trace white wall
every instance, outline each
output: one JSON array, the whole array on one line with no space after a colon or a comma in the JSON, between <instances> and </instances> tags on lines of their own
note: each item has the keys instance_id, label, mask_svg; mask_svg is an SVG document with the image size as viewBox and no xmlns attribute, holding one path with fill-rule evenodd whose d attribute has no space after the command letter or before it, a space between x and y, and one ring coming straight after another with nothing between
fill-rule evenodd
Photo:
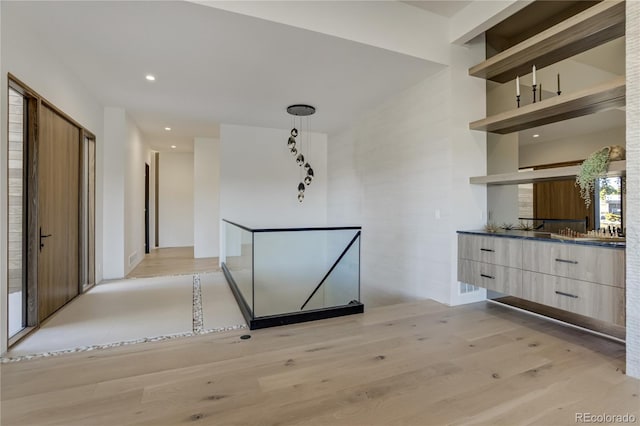
<instances>
[{"instance_id":1,"label":"white wall","mask_svg":"<svg viewBox=\"0 0 640 426\"><path fill-rule=\"evenodd\" d=\"M145 164L150 164L151 151L148 145L144 140L138 127L130 118L126 116L126 124L127 136L125 150L124 222L124 270L126 275L139 263L143 260L145 252L145 210ZM150 192L154 191L154 182L150 178ZM150 202L150 216L153 216L153 206Z\"/></svg>"},{"instance_id":2,"label":"white wall","mask_svg":"<svg viewBox=\"0 0 640 426\"><path fill-rule=\"evenodd\" d=\"M161 152L159 156L159 247L185 247L194 245L194 154L187 152Z\"/></svg>"},{"instance_id":3,"label":"white wall","mask_svg":"<svg viewBox=\"0 0 640 426\"><path fill-rule=\"evenodd\" d=\"M219 256L220 235L219 214L220 206L219 199L220 185L220 143L219 139L203 138L195 138L194 144L194 258L213 257Z\"/></svg>"},{"instance_id":4,"label":"white wall","mask_svg":"<svg viewBox=\"0 0 640 426\"><path fill-rule=\"evenodd\" d=\"M626 38L627 108L626 112L627 134L627 214L626 287L626 373L633 377L640 378L640 2L630 1L626 3Z\"/></svg>"},{"instance_id":5,"label":"white wall","mask_svg":"<svg viewBox=\"0 0 640 426\"><path fill-rule=\"evenodd\" d=\"M150 161L151 152L135 123L127 115L123 108L107 107L104 110L105 136L104 159L104 228L95 230L103 233L105 259L104 260L104 279L123 278L144 258L144 164ZM153 181L149 190L153 191Z\"/></svg>"},{"instance_id":6,"label":"white wall","mask_svg":"<svg viewBox=\"0 0 640 426\"><path fill-rule=\"evenodd\" d=\"M469 77L467 71L470 62L478 61L484 54L484 42L479 42L468 48L452 48L452 66L388 100L356 122L352 128L330 138L328 152L329 175L328 196L328 219L330 223L353 222L362 225L361 282L364 303L369 306L425 298L430 298L447 303L459 303L463 298L458 294L456 229L478 228L484 221L483 214L486 208L485 187L468 185L469 176L485 174L486 168L485 134L468 130L468 122L485 115L485 89L483 81Z\"/></svg>"},{"instance_id":7,"label":"white wall","mask_svg":"<svg viewBox=\"0 0 640 426\"><path fill-rule=\"evenodd\" d=\"M252 228L278 227L326 226L327 180L326 134L311 133L310 151L305 149L304 154L314 170L315 177L311 185L307 188L304 203L299 203L297 199L297 187L301 179L301 170L287 148L287 140L291 129L272 129L246 126L222 125L220 143L221 160L220 177L220 217ZM289 117L283 117L283 122L290 122ZM338 225L346 225L343 221Z\"/></svg>"},{"instance_id":8,"label":"white wall","mask_svg":"<svg viewBox=\"0 0 640 426\"><path fill-rule=\"evenodd\" d=\"M125 156L127 144L127 132L126 113L123 108L108 107L104 109L104 138L105 142L103 156L105 174L104 179L104 228L95 232L103 234L104 248L104 279L110 279L122 278L125 274L125 225L124 221L125 209L125 197L126 163Z\"/></svg>"},{"instance_id":9,"label":"white wall","mask_svg":"<svg viewBox=\"0 0 640 426\"><path fill-rule=\"evenodd\" d=\"M29 27L16 18L15 11L16 5L9 2L0 2L0 49L2 53L0 68L0 124L0 228L0 277L7 276L6 262L7 256L6 238L7 234L7 180L7 125L6 121L8 100L7 82L7 73L11 73L96 135L97 160L96 181L96 230L102 229L102 181L103 117L102 106L77 80L72 73L46 48ZM5 353L7 345L7 292L5 278L0 286L0 353ZM96 234L96 271L98 280L102 280L102 236L98 230Z\"/></svg>"}]
</instances>

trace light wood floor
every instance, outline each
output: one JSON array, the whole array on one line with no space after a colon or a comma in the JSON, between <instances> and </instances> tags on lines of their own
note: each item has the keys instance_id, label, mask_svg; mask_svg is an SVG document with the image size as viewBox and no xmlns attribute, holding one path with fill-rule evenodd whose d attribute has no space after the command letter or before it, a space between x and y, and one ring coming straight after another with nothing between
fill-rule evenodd
<instances>
[{"instance_id":1,"label":"light wood floor","mask_svg":"<svg viewBox=\"0 0 640 426\"><path fill-rule=\"evenodd\" d=\"M640 415L640 381L625 377L623 345L486 302L453 308L429 301L371 309L365 314L251 332L251 340L239 339L247 330L2 365L2 425L171 425L190 424L227 425L342 425L537 424L550 425L575 424L575 412Z\"/></svg>"},{"instance_id":2,"label":"light wood floor","mask_svg":"<svg viewBox=\"0 0 640 426\"><path fill-rule=\"evenodd\" d=\"M196 273L220 271L218 257L194 259L194 247L177 247L175 248L160 248L152 250L150 254L146 254L142 262L136 266L132 272L127 275L127 278L140 278L162 276L190 274Z\"/></svg>"}]
</instances>

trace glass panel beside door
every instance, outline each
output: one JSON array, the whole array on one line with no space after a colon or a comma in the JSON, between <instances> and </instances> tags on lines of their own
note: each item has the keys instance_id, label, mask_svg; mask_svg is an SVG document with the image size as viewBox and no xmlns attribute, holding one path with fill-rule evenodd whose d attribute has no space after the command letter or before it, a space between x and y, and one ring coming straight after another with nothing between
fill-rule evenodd
<instances>
[{"instance_id":1,"label":"glass panel beside door","mask_svg":"<svg viewBox=\"0 0 640 426\"><path fill-rule=\"evenodd\" d=\"M8 163L8 189L9 193L8 206L8 324L9 339L14 336L26 327L26 302L27 298L25 268L26 263L25 248L26 234L25 213L25 161L26 155L25 142L26 138L27 116L26 111L27 103L25 98L22 94L10 87L8 99L9 104Z\"/></svg>"}]
</instances>

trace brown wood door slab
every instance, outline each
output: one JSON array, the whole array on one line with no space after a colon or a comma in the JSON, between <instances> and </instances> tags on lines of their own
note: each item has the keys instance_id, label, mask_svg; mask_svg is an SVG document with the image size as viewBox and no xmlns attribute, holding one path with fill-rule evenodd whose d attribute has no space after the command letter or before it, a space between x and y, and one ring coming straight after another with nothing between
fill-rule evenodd
<instances>
[{"instance_id":1,"label":"brown wood door slab","mask_svg":"<svg viewBox=\"0 0 640 426\"><path fill-rule=\"evenodd\" d=\"M38 162L38 219L41 236L41 246L38 253L38 317L41 322L78 294L79 282L79 250L78 246L79 228L79 165L80 129L43 103L40 113L40 132Z\"/></svg>"}]
</instances>

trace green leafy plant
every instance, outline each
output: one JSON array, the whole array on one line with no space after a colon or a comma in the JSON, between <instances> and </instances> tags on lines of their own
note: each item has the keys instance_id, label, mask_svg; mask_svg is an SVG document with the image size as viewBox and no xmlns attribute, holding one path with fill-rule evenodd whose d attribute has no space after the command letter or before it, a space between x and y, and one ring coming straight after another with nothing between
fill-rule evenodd
<instances>
[{"instance_id":1,"label":"green leafy plant","mask_svg":"<svg viewBox=\"0 0 640 426\"><path fill-rule=\"evenodd\" d=\"M580 194L584 201L586 206L589 207L591 203L591 197L594 192L597 179L605 177L609 167L611 147L605 147L600 150L593 153L584 161L580 167L579 173L576 177L576 184L580 189Z\"/></svg>"}]
</instances>

